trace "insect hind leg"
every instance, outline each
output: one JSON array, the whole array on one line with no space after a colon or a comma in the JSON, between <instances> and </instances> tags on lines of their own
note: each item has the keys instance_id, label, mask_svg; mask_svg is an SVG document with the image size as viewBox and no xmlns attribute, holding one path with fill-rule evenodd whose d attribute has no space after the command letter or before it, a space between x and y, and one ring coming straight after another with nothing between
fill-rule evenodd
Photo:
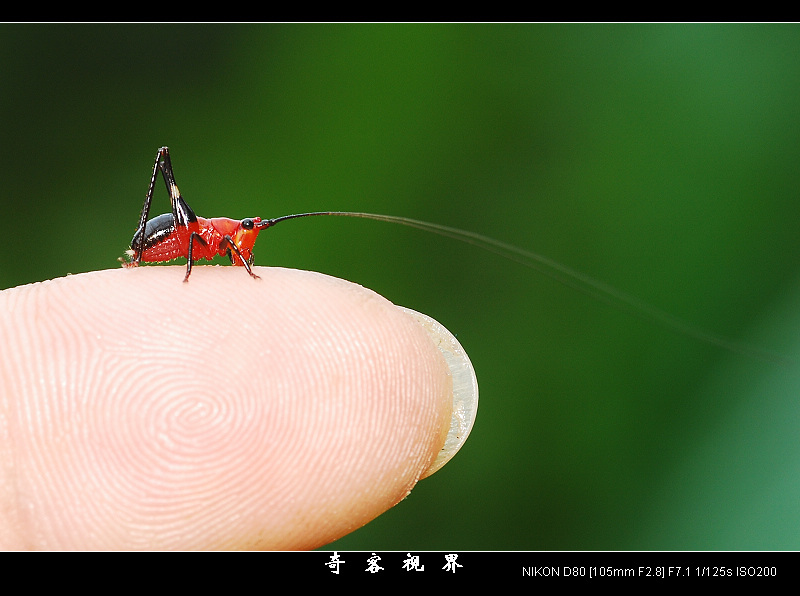
<instances>
[{"instance_id":1,"label":"insect hind leg","mask_svg":"<svg viewBox=\"0 0 800 596\"><path fill-rule=\"evenodd\" d=\"M148 218L156 183L158 172L163 170L165 162L164 156L166 155L166 161L167 167L171 170L171 166L167 147L161 147L158 151L155 159L151 178L142 209L139 222L138 229L143 231ZM143 232L138 239L137 246L131 246L133 252L130 266L135 266L140 263L144 250L145 238Z\"/></svg>"}]
</instances>

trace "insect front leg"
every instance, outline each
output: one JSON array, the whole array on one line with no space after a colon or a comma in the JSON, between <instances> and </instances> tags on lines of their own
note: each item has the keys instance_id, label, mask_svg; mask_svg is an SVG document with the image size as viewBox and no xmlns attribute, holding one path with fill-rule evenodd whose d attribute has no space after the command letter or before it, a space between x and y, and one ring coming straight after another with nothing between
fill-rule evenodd
<instances>
[{"instance_id":1,"label":"insect front leg","mask_svg":"<svg viewBox=\"0 0 800 596\"><path fill-rule=\"evenodd\" d=\"M252 278L257 279L261 278L253 272L251 268L251 262L244 258L239 248L230 236L226 234L220 244L221 249L227 249L232 262L234 262L234 258L230 254L234 254L245 268Z\"/></svg>"}]
</instances>

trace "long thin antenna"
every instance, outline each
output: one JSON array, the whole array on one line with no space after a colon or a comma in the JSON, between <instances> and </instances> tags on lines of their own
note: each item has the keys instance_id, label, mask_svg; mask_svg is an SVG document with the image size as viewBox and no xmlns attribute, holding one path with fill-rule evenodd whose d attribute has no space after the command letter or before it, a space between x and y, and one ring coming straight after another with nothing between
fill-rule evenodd
<instances>
[{"instance_id":1,"label":"long thin antenna","mask_svg":"<svg viewBox=\"0 0 800 596\"><path fill-rule=\"evenodd\" d=\"M404 225L434 233L480 247L542 273L567 286L621 310L658 324L679 333L733 352L780 364L791 364L791 360L781 355L730 339L691 324L632 295L541 255L480 234L451 227L404 217L358 212L323 211L289 215L262 221L257 225L264 228L271 227L280 222L297 218L326 215L363 218Z\"/></svg>"}]
</instances>

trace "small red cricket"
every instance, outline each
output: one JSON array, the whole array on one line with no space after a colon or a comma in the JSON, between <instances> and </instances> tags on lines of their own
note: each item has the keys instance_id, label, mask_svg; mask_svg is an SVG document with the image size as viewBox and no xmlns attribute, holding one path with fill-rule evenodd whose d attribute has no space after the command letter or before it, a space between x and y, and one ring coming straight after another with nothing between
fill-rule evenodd
<instances>
[{"instance_id":1,"label":"small red cricket","mask_svg":"<svg viewBox=\"0 0 800 596\"><path fill-rule=\"evenodd\" d=\"M187 267L184 281L188 282L194 262L201 259L211 259L217 255L227 255L235 266L243 266L252 277L257 279L251 268L253 261L252 249L260 231L286 219L316 215L325 215L330 213L305 213L267 220L263 220L259 217L236 220L225 218L199 218L182 197L176 184L169 154L168 147L161 147L157 153L149 186L137 230L126 253L131 261L123 263L127 267L136 267L141 262L161 262L183 257L187 259ZM172 212L147 220L159 171L163 176L170 197Z\"/></svg>"}]
</instances>

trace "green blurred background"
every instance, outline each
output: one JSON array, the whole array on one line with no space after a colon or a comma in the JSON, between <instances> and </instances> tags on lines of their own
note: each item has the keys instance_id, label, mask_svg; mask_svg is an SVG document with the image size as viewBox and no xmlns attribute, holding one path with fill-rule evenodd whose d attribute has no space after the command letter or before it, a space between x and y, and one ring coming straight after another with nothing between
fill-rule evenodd
<instances>
[{"instance_id":1,"label":"green blurred background","mask_svg":"<svg viewBox=\"0 0 800 596\"><path fill-rule=\"evenodd\" d=\"M0 236L0 288L117 266L135 228L157 148L169 144L180 189L198 215L269 217L311 210L356 210L402 215L475 231L535 251L616 286L695 324L799 360L800 236L797 163L800 156L800 27L751 25L5 25L0 26L0 165L3 232ZM472 358L482 391L477 425L460 454L391 511L328 548L377 550L474 549L800 549L800 367L734 354L625 314L496 255L418 230L363 220L316 218L285 224L263 235L256 246L256 264L319 270L372 288L396 303L427 313L454 331ZM153 214L169 211L167 196L160 184Z\"/></svg>"}]
</instances>

